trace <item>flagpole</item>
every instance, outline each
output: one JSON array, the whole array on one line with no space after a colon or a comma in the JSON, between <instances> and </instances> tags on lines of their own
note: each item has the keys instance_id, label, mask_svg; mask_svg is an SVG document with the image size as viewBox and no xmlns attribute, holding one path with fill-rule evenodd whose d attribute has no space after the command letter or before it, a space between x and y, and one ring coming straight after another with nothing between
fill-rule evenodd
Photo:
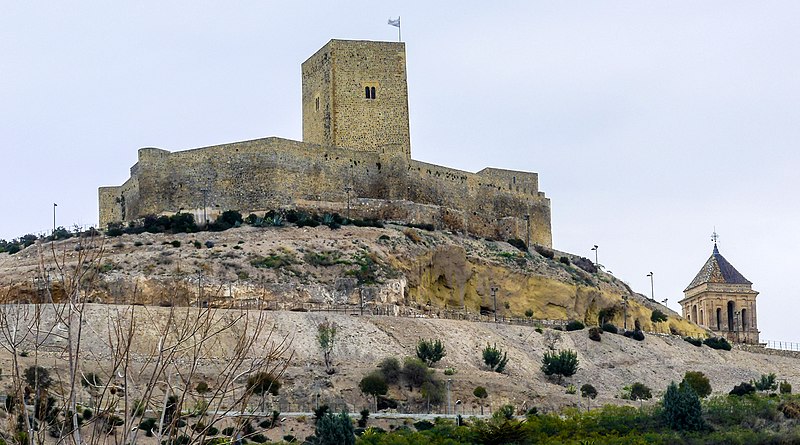
<instances>
[{"instance_id":1,"label":"flagpole","mask_svg":"<svg viewBox=\"0 0 800 445\"><path fill-rule=\"evenodd\" d=\"M401 36L401 23L400 16L398 16L398 42L400 42L402 41Z\"/></svg>"}]
</instances>

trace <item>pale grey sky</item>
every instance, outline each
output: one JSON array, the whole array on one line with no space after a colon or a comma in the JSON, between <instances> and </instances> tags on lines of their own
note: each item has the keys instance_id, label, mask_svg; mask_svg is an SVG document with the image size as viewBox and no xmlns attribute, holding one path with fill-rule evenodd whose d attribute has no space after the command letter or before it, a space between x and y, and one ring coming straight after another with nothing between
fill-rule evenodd
<instances>
[{"instance_id":1,"label":"pale grey sky","mask_svg":"<svg viewBox=\"0 0 800 445\"><path fill-rule=\"evenodd\" d=\"M790 278L800 242L797 231L800 154L795 147L800 135L800 3L793 1L635 1L483 2L268 1L212 2L0 2L0 147L2 153L0 238L11 238L52 227L52 202L58 202L58 225L93 224L97 219L97 186L124 183L139 147L154 146L172 151L269 136L301 139L300 63L332 38L396 40L397 32L386 20L401 14L407 52L413 158L471 171L490 166L539 172L541 188L552 200L554 247L592 258L591 245L599 244L599 261L639 292L650 294L649 272L654 271L656 299L668 298L672 309L711 252L710 234L716 225L721 253L759 290L759 320L763 339L800 341L795 321L800 293Z\"/></svg>"}]
</instances>

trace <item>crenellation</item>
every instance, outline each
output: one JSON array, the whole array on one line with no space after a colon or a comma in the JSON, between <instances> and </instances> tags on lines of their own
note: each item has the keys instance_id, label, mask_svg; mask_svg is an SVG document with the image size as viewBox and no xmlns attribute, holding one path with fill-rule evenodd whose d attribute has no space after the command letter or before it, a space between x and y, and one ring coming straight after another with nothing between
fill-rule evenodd
<instances>
[{"instance_id":1,"label":"crenellation","mask_svg":"<svg viewBox=\"0 0 800 445\"><path fill-rule=\"evenodd\" d=\"M137 164L131 169L131 177L123 186L100 188L100 225L115 221L129 221L151 214L186 212L198 214L234 209L246 213L257 210L298 208L313 211L346 211L348 196L353 217L432 223L438 227L499 239L519 238L547 246L551 246L550 201L538 188L538 174L490 168L472 173L410 159L407 94L405 75L405 49L402 43L333 40L303 63L303 142L273 137L174 152L156 148L140 148ZM376 98L366 99L367 90L356 90L375 86Z\"/></svg>"}]
</instances>

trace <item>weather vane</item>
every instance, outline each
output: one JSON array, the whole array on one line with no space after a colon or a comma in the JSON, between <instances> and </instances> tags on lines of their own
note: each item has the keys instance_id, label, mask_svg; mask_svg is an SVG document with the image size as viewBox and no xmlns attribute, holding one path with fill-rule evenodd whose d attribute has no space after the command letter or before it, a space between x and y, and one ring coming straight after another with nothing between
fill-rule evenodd
<instances>
[{"instance_id":1,"label":"weather vane","mask_svg":"<svg viewBox=\"0 0 800 445\"><path fill-rule=\"evenodd\" d=\"M714 231L712 232L711 239L714 244L716 244L719 237L719 236L716 232L714 227Z\"/></svg>"}]
</instances>

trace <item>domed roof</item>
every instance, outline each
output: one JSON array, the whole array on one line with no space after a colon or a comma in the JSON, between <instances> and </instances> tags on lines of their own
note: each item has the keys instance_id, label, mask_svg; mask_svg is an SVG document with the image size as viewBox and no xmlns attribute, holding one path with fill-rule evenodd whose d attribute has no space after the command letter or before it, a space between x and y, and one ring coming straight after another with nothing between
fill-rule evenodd
<instances>
[{"instance_id":1,"label":"domed roof","mask_svg":"<svg viewBox=\"0 0 800 445\"><path fill-rule=\"evenodd\" d=\"M712 255L707 261L692 281L687 287L685 291L706 283L741 284L751 285L753 283L748 280L729 263L719 252L715 242Z\"/></svg>"}]
</instances>

